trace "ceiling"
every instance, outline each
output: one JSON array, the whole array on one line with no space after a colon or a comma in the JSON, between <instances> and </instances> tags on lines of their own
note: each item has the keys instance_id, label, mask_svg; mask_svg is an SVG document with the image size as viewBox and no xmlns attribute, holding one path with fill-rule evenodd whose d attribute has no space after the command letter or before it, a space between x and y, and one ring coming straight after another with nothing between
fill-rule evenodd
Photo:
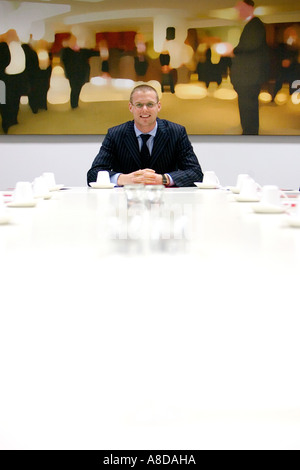
<instances>
[{"instance_id":1,"label":"ceiling","mask_svg":"<svg viewBox=\"0 0 300 470\"><path fill-rule=\"evenodd\" d=\"M171 14L185 19L189 27L204 27L229 25L234 23L231 17L235 1L227 0L141 0L29 0L25 2L9 1L0 1L0 34L6 30L13 27L4 20L8 18L16 19L19 13L19 21L24 24L26 19L31 22L44 22L47 30L58 32L70 31L75 26L88 26L92 30L99 32L103 31L131 30L152 33L153 27L153 19L159 15L165 15L171 18ZM257 13L265 23L290 22L300 22L300 0L256 0L256 6L261 8Z\"/></svg>"}]
</instances>

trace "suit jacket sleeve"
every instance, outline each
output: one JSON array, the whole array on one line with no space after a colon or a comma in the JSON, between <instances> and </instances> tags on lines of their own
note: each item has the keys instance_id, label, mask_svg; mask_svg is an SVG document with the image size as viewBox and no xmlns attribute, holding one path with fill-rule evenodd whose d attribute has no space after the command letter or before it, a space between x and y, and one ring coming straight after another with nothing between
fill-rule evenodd
<instances>
[{"instance_id":1,"label":"suit jacket sleeve","mask_svg":"<svg viewBox=\"0 0 300 470\"><path fill-rule=\"evenodd\" d=\"M194 186L194 182L201 182L203 178L202 170L197 157L194 152L192 145L189 139L185 129L183 126L179 126L178 138L176 143L177 161L177 169L174 171L170 171L169 173L173 180L176 186Z\"/></svg>"},{"instance_id":2,"label":"suit jacket sleeve","mask_svg":"<svg viewBox=\"0 0 300 470\"><path fill-rule=\"evenodd\" d=\"M265 47L266 41L266 34L264 25L259 18L255 17L253 20L247 23L241 35L239 43L234 49L234 54L237 55L241 53L251 53L258 50L263 47Z\"/></svg>"},{"instance_id":3,"label":"suit jacket sleeve","mask_svg":"<svg viewBox=\"0 0 300 470\"><path fill-rule=\"evenodd\" d=\"M109 171L110 175L111 176L117 172L113 170L114 152L114 143L109 130L107 134L104 139L99 151L92 164L92 166L88 172L87 177L87 183L94 182L97 180L97 175L99 171Z\"/></svg>"}]
</instances>

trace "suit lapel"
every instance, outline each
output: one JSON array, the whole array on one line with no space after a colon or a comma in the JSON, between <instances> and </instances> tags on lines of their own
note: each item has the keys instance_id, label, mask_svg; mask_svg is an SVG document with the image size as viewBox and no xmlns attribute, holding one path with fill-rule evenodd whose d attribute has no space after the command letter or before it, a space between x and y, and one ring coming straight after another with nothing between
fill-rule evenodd
<instances>
[{"instance_id":1,"label":"suit lapel","mask_svg":"<svg viewBox=\"0 0 300 470\"><path fill-rule=\"evenodd\" d=\"M158 125L157 131L156 135L154 139L154 143L150 161L150 166L152 169L156 161L165 147L166 143L169 138L169 135L167 131L163 122L159 119L157 119Z\"/></svg>"},{"instance_id":2,"label":"suit lapel","mask_svg":"<svg viewBox=\"0 0 300 470\"><path fill-rule=\"evenodd\" d=\"M129 121L124 141L124 146L125 144L129 152L130 158L133 158L138 165L139 168L141 168L141 159L139 150L138 143L134 129L133 121Z\"/></svg>"},{"instance_id":3,"label":"suit lapel","mask_svg":"<svg viewBox=\"0 0 300 470\"><path fill-rule=\"evenodd\" d=\"M159 119L157 119L158 125L157 132L154 141L150 162L150 168L152 168L164 149L167 141L169 140L169 135L165 126L163 122ZM124 142L129 152L130 158L134 159L140 169L142 164L139 150L138 143L134 130L134 125L133 121L129 121L125 136Z\"/></svg>"}]
</instances>

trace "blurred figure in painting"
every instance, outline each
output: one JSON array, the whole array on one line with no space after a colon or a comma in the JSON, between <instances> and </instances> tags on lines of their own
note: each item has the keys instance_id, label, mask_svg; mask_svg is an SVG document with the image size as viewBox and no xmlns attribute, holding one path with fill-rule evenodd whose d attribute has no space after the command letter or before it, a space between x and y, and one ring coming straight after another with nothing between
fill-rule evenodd
<instances>
[{"instance_id":1,"label":"blurred figure in painting","mask_svg":"<svg viewBox=\"0 0 300 470\"><path fill-rule=\"evenodd\" d=\"M257 135L259 132L259 105L258 98L262 84L268 80L269 76L269 49L266 40L266 31L263 23L259 18L254 15L254 4L253 0L238 1L235 7L238 13L240 19L246 23L241 35L238 45L233 49L231 45L225 42L227 48L223 55L232 57L232 63L230 75L232 84L238 95L238 101L241 124L244 135Z\"/></svg>"},{"instance_id":2,"label":"blurred figure in painting","mask_svg":"<svg viewBox=\"0 0 300 470\"><path fill-rule=\"evenodd\" d=\"M90 71L89 58L95 56L99 56L101 52L95 50L83 48L80 47L77 42L77 38L71 33L67 43L67 47L64 47L61 52L61 59L64 66L66 78L69 80L71 89L70 101L71 103L71 108L74 109L78 107L80 93L83 85L89 81Z\"/></svg>"},{"instance_id":3,"label":"blurred figure in painting","mask_svg":"<svg viewBox=\"0 0 300 470\"><path fill-rule=\"evenodd\" d=\"M0 44L0 79L5 83L5 103L0 103L0 111L2 118L2 126L4 133L7 133L10 127L18 123L18 115L20 103L20 99L22 95L28 95L29 87L28 75L27 71L30 66L30 58L27 53L25 45L20 42L17 32L13 29L6 32L2 37L3 41Z\"/></svg>"},{"instance_id":4,"label":"blurred figure in painting","mask_svg":"<svg viewBox=\"0 0 300 470\"><path fill-rule=\"evenodd\" d=\"M293 92L297 89L293 87L294 82L299 78L299 74L300 68L298 60L299 52L299 38L296 30L292 27L288 27L284 32L284 38L283 42L279 44L276 50L276 61L278 65L277 69L275 87L273 93L273 101L285 82L289 85L289 92L291 96Z\"/></svg>"}]
</instances>

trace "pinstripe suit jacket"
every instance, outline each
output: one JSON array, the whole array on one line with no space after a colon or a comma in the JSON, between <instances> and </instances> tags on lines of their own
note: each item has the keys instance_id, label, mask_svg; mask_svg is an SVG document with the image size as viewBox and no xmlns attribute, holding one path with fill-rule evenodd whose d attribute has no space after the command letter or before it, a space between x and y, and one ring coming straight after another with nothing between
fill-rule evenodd
<instances>
[{"instance_id":1,"label":"pinstripe suit jacket","mask_svg":"<svg viewBox=\"0 0 300 470\"><path fill-rule=\"evenodd\" d=\"M172 178L176 186L194 186L194 182L201 182L203 177L202 170L188 137L185 128L181 125L157 118L158 127L153 146L150 162L150 168L159 174L168 173ZM95 159L87 175L87 179L88 183L96 181L98 171L107 170L111 176L116 173L122 173L127 174L141 169L141 160L138 143L134 129L134 121L129 121L125 123L109 129L98 154Z\"/></svg>"}]
</instances>

